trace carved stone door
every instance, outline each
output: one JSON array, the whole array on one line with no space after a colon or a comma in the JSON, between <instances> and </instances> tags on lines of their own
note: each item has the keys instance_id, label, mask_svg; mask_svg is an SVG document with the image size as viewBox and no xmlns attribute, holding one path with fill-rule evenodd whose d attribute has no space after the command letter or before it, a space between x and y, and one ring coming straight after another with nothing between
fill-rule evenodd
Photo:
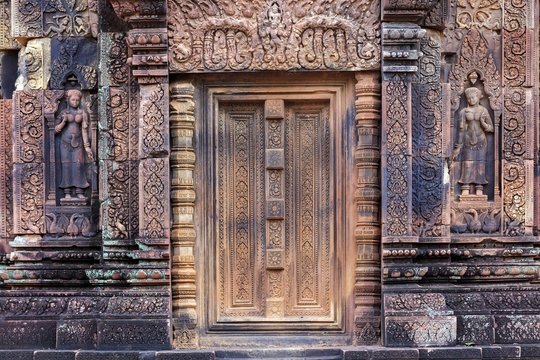
<instances>
[{"instance_id":1,"label":"carved stone door","mask_svg":"<svg viewBox=\"0 0 540 360\"><path fill-rule=\"evenodd\" d=\"M266 89L263 95L255 89L235 89L237 95L221 88L210 90L206 147L213 149L206 165L207 174L213 181L206 207L207 219L210 226L208 248L211 257L203 259L206 271L210 270L207 286L207 328L210 332L253 330L278 332L300 330L340 332L344 329L344 268L346 243L338 205L342 200L340 193L344 183L342 157L342 109L336 105L342 89L318 87L326 92L311 94L299 88L281 92L276 89Z\"/></svg>"}]
</instances>

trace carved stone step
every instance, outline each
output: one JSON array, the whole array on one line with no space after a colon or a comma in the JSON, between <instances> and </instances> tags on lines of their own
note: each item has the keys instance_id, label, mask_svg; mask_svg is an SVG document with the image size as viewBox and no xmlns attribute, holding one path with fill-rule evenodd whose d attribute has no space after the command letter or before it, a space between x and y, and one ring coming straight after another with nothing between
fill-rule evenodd
<instances>
[{"instance_id":1,"label":"carved stone step","mask_svg":"<svg viewBox=\"0 0 540 360\"><path fill-rule=\"evenodd\" d=\"M343 357L342 351L338 349L312 349L308 350L292 349L263 349L259 350L235 350L215 351L215 359L239 360L248 359L260 359L283 360L317 359L318 360L335 360L342 359Z\"/></svg>"}]
</instances>

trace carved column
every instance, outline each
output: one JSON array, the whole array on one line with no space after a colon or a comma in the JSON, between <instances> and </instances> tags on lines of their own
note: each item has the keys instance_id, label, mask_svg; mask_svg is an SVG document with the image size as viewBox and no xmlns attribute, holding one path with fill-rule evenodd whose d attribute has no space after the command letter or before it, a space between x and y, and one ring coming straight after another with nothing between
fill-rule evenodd
<instances>
[{"instance_id":1,"label":"carved column","mask_svg":"<svg viewBox=\"0 0 540 360\"><path fill-rule=\"evenodd\" d=\"M176 82L171 90L171 115L170 119L171 139L171 200L172 222L171 236L172 256L172 275L173 323L173 344L175 348L195 348L199 345L196 329L197 324L196 281L196 272L194 255L196 235L194 223L195 192L193 174L195 163L195 154L193 141L195 126L194 101L193 97L195 89L191 82Z\"/></svg>"},{"instance_id":2,"label":"carved column","mask_svg":"<svg viewBox=\"0 0 540 360\"><path fill-rule=\"evenodd\" d=\"M358 134L358 141L355 154L358 177L355 196L358 215L355 230L356 247L355 292L355 335L354 340L356 345L368 345L380 343L380 325L381 285L380 272L381 268L380 259L380 248L381 234L379 218L380 196L380 152L381 88L379 74L374 72L363 72L356 75L356 126Z\"/></svg>"}]
</instances>

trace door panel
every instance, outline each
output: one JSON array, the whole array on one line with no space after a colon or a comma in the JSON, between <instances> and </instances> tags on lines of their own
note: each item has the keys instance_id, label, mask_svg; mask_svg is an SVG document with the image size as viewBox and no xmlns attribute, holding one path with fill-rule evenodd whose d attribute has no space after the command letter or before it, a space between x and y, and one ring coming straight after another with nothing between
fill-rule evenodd
<instances>
[{"instance_id":1,"label":"door panel","mask_svg":"<svg viewBox=\"0 0 540 360\"><path fill-rule=\"evenodd\" d=\"M300 97L243 99L239 97L215 102L213 134L215 221L212 249L214 256L214 280L209 288L209 330L338 330L342 323L337 315L341 298L336 281L339 272L336 265L335 206L335 145L332 134L337 132L329 99L312 99Z\"/></svg>"}]
</instances>

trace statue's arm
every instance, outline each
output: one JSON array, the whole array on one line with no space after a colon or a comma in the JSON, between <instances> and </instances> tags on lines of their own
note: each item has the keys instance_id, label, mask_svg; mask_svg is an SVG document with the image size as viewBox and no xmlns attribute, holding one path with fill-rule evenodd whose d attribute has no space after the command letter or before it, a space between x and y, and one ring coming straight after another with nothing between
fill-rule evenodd
<instances>
[{"instance_id":1,"label":"statue's arm","mask_svg":"<svg viewBox=\"0 0 540 360\"><path fill-rule=\"evenodd\" d=\"M65 111L62 111L59 117L60 119L60 123L55 126L55 133L60 133L63 129L65 125L67 115Z\"/></svg>"},{"instance_id":2,"label":"statue's arm","mask_svg":"<svg viewBox=\"0 0 540 360\"><path fill-rule=\"evenodd\" d=\"M465 134L466 121L465 120L465 109L461 109L459 117L458 129L458 133L457 140L454 147L453 158L453 160L456 160L457 156L460 154Z\"/></svg>"},{"instance_id":3,"label":"statue's arm","mask_svg":"<svg viewBox=\"0 0 540 360\"><path fill-rule=\"evenodd\" d=\"M481 121L482 126L486 132L493 132L494 130L493 122L489 113L487 109L484 109L484 110L482 113L480 121Z\"/></svg>"},{"instance_id":4,"label":"statue's arm","mask_svg":"<svg viewBox=\"0 0 540 360\"><path fill-rule=\"evenodd\" d=\"M90 138L90 126L89 117L87 112L83 110L82 132L83 144L89 160L94 162L94 159L91 147Z\"/></svg>"}]
</instances>

